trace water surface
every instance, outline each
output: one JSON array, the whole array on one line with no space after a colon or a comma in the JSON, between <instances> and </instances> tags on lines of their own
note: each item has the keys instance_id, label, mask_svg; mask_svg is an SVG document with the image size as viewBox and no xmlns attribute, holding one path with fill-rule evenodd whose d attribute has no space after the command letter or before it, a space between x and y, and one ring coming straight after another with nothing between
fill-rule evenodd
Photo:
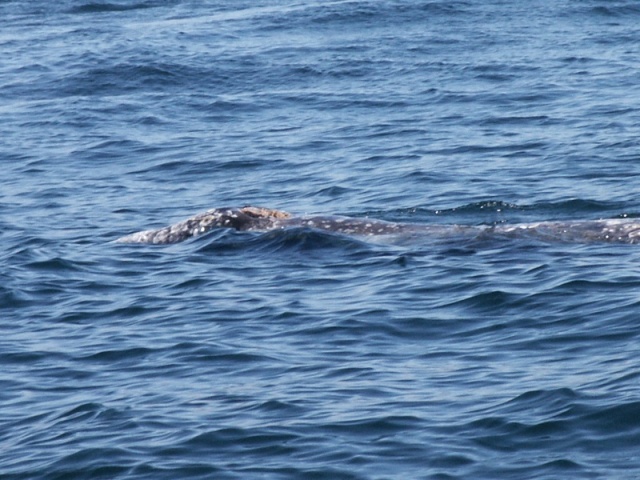
<instances>
[{"instance_id":1,"label":"water surface","mask_svg":"<svg viewBox=\"0 0 640 480\"><path fill-rule=\"evenodd\" d=\"M442 1L122 1L1 1L0 58L0 357L0 476L7 479L156 478L282 479L497 478L639 478L640 410L638 335L640 252L637 246L490 238L381 242L304 229L262 233L219 231L183 243L164 247L115 244L112 240L134 231L166 225L215 206L256 204L303 214L337 214L430 224L488 225L548 220L638 217L640 92L637 72L640 7L633 1L446 2Z\"/></svg>"}]
</instances>

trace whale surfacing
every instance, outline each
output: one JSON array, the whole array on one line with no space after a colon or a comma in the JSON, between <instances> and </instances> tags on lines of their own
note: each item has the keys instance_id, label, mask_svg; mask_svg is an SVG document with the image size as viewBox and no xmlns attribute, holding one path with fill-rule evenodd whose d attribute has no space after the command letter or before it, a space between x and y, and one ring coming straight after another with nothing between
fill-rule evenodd
<instances>
[{"instance_id":1,"label":"whale surfacing","mask_svg":"<svg viewBox=\"0 0 640 480\"><path fill-rule=\"evenodd\" d=\"M317 229L349 235L369 236L378 235L421 234L445 238L456 235L469 235L491 234L507 237L535 238L545 241L560 241L586 243L620 243L633 244L640 243L640 223L632 219L589 220L575 221L555 221L487 226L455 225L432 225L409 223L399 223L373 219L332 216L308 216L296 217L287 212L262 207L246 206L239 208L218 208L209 210L172 225L155 230L145 230L119 238L117 242L124 243L167 244L178 243L217 228L227 228L242 231L266 231L296 227Z\"/></svg>"},{"instance_id":2,"label":"whale surfacing","mask_svg":"<svg viewBox=\"0 0 640 480\"><path fill-rule=\"evenodd\" d=\"M259 207L248 206L241 208L222 208L212 209L189 218L181 222L156 230L147 230L138 232L119 238L116 242L123 243L135 243L166 244L177 243L207 232L216 228L231 228L237 230L267 230L275 228L275 221L290 218L291 214L286 212Z\"/></svg>"}]
</instances>

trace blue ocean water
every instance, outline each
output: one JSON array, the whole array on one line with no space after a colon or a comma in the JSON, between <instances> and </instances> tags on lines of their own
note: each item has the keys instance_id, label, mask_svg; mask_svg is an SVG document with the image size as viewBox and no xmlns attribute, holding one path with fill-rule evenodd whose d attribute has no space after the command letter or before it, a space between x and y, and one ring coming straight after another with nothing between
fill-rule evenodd
<instances>
[{"instance_id":1,"label":"blue ocean water","mask_svg":"<svg viewBox=\"0 0 640 480\"><path fill-rule=\"evenodd\" d=\"M554 243L520 239L371 241L304 228L260 233L219 231L171 246L120 245L112 241L133 231L163 226L212 207L253 204L304 214L340 214L407 222L482 225L563 219L640 217L640 53L640 4L630 0L443 1L439 0L234 1L194 0L86 1L0 0L0 407L0 477L4 479L210 479L493 479L640 478L640 248L636 245Z\"/></svg>"}]
</instances>

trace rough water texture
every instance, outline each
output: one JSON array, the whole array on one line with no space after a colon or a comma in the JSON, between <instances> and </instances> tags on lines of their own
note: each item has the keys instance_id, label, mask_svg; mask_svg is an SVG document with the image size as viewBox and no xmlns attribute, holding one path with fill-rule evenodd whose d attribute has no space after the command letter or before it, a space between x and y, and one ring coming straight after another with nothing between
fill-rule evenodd
<instances>
[{"instance_id":1,"label":"rough water texture","mask_svg":"<svg viewBox=\"0 0 640 480\"><path fill-rule=\"evenodd\" d=\"M0 1L0 468L2 480L149 479L350 479L640 479L640 328L640 248L631 244L640 215L640 54L640 7L635 0L440 1L436 0L227 1L207 0ZM252 207L232 223L187 241L157 246L113 241L142 229L155 231L216 206L268 205L294 214L284 219ZM368 224L416 229L400 235L357 235ZM339 219L355 232L334 231Z\"/></svg>"}]
</instances>

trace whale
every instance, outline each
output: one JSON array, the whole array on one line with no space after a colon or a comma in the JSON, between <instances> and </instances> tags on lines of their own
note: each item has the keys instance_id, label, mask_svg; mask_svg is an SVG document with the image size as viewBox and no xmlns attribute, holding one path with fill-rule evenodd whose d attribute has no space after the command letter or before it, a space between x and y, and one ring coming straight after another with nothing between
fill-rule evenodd
<instances>
[{"instance_id":1,"label":"whale","mask_svg":"<svg viewBox=\"0 0 640 480\"><path fill-rule=\"evenodd\" d=\"M427 235L445 238L455 236L482 236L489 235L505 237L521 237L537 239L545 241L562 241L586 243L614 243L633 244L640 243L640 220L627 218L592 220L557 221L488 225L425 224L393 222L376 219L339 216L296 216L288 212L264 207L246 206L211 209L174 224L157 229L139 231L116 239L117 243L132 243L164 245L178 243L203 234L215 229L231 229L239 231L260 232L293 228L305 228L333 232L346 235L369 237L391 235Z\"/></svg>"}]
</instances>

